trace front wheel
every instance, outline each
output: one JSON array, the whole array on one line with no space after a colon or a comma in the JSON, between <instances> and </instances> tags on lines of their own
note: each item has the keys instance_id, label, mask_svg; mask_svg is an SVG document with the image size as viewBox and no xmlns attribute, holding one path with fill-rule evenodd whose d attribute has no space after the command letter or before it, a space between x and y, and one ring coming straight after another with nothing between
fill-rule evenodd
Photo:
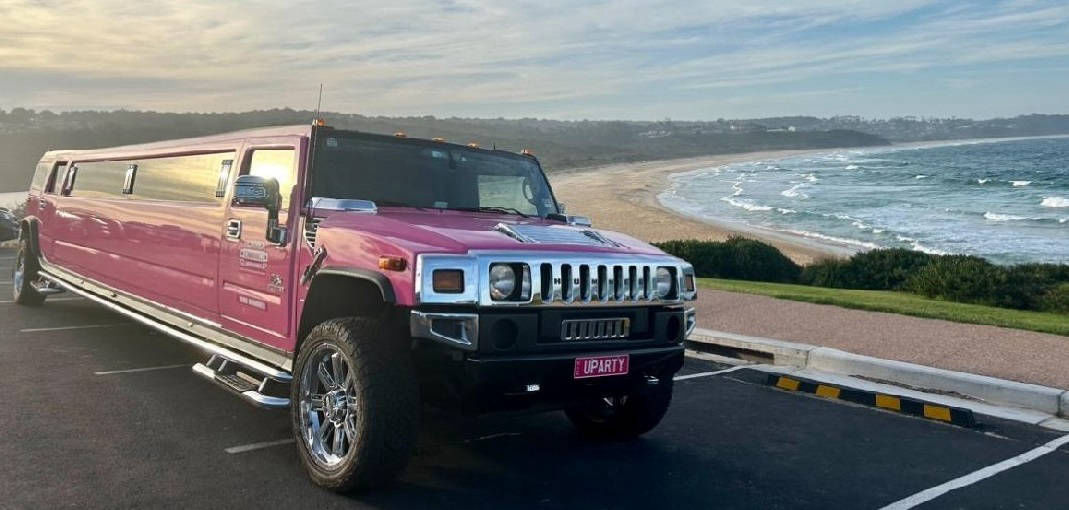
<instances>
[{"instance_id":1,"label":"front wheel","mask_svg":"<svg viewBox=\"0 0 1069 510\"><path fill-rule=\"evenodd\" d=\"M16 304L27 306L40 306L45 300L46 296L38 291L31 283L37 279L38 268L36 259L31 252L28 241L24 238L19 241L16 258L12 273L13 299Z\"/></svg>"},{"instance_id":2,"label":"front wheel","mask_svg":"<svg viewBox=\"0 0 1069 510\"><path fill-rule=\"evenodd\" d=\"M652 430L661 422L670 405L673 389L673 380L670 375L659 379L647 379L646 383L627 393L590 399L564 410L567 416L582 435L592 439L610 439L621 440L634 438Z\"/></svg>"},{"instance_id":3,"label":"front wheel","mask_svg":"<svg viewBox=\"0 0 1069 510\"><path fill-rule=\"evenodd\" d=\"M291 394L291 417L301 459L310 476L318 485L340 492L371 488L388 483L405 469L417 438L419 411L418 390L406 341L379 321L361 318L345 318L328 321L314 328L301 346L295 365Z\"/></svg>"}]
</instances>

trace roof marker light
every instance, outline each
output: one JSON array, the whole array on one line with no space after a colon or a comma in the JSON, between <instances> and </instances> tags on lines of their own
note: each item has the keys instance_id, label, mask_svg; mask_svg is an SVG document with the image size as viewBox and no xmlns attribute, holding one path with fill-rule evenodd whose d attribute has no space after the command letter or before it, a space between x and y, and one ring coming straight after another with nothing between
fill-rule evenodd
<instances>
[{"instance_id":1,"label":"roof marker light","mask_svg":"<svg viewBox=\"0 0 1069 510\"><path fill-rule=\"evenodd\" d=\"M394 133L394 136L398 138L407 138L407 135L402 131L398 131Z\"/></svg>"},{"instance_id":2,"label":"roof marker light","mask_svg":"<svg viewBox=\"0 0 1069 510\"><path fill-rule=\"evenodd\" d=\"M440 143L444 143L445 141L446 140L442 137L436 137L432 138L432 141Z\"/></svg>"},{"instance_id":3,"label":"roof marker light","mask_svg":"<svg viewBox=\"0 0 1069 510\"><path fill-rule=\"evenodd\" d=\"M471 142L467 144L467 147L474 148L479 148L479 144L475 142Z\"/></svg>"},{"instance_id":4,"label":"roof marker light","mask_svg":"<svg viewBox=\"0 0 1069 510\"><path fill-rule=\"evenodd\" d=\"M526 148L524 148L523 150L522 148L521 154L525 156L529 156L533 157L535 155L534 154L530 149Z\"/></svg>"}]
</instances>

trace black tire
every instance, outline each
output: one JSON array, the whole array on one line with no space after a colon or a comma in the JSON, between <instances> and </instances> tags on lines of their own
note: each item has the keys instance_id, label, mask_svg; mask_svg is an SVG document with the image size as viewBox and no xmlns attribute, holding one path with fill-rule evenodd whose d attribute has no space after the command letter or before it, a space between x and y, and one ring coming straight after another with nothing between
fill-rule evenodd
<instances>
[{"instance_id":1,"label":"black tire","mask_svg":"<svg viewBox=\"0 0 1069 510\"><path fill-rule=\"evenodd\" d=\"M41 306L47 297L35 289L31 283L37 279L39 268L37 258L32 252L27 240L23 237L19 242L15 263L12 270L13 299L15 303L25 306Z\"/></svg>"},{"instance_id":2,"label":"black tire","mask_svg":"<svg viewBox=\"0 0 1069 510\"><path fill-rule=\"evenodd\" d=\"M565 409L565 413L582 436L590 439L603 440L623 440L632 439L648 432L657 426L666 414L671 402L673 390L673 378L669 375L659 379L656 384L645 384L626 394L588 400L575 406Z\"/></svg>"},{"instance_id":3,"label":"black tire","mask_svg":"<svg viewBox=\"0 0 1069 510\"><path fill-rule=\"evenodd\" d=\"M417 440L420 408L418 389L407 339L399 330L379 320L363 318L344 318L330 320L315 327L304 340L296 360L291 391L291 420L301 459L310 477L317 485L339 492L374 488L390 483L405 469ZM356 414L352 417L355 438L348 443L348 450L336 466L326 466L320 463L312 451L315 447L304 437L305 423L302 417L302 398L302 376L308 363L319 363L309 358L323 350L344 353L350 368L345 372L353 377L349 392L355 397L355 403L350 402L348 409ZM319 425L329 430L329 426Z\"/></svg>"}]
</instances>

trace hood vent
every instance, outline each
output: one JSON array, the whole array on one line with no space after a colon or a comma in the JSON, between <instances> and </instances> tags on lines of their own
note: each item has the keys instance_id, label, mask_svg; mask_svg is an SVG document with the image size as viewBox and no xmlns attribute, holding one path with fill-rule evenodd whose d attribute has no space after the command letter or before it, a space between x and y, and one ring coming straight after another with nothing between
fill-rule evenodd
<instances>
[{"instance_id":1,"label":"hood vent","mask_svg":"<svg viewBox=\"0 0 1069 510\"><path fill-rule=\"evenodd\" d=\"M596 231L561 227L534 225L512 225L500 223L494 229L522 243L539 244L563 244L597 246L612 246L619 247L620 245L606 238Z\"/></svg>"}]
</instances>

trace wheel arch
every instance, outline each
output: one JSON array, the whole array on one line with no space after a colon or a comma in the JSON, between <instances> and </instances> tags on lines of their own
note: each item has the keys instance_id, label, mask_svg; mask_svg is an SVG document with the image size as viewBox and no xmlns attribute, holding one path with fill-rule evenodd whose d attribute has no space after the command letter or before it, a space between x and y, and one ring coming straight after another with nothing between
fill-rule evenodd
<instances>
[{"instance_id":1,"label":"wheel arch","mask_svg":"<svg viewBox=\"0 0 1069 510\"><path fill-rule=\"evenodd\" d=\"M20 220L20 231L19 233L20 239L26 239L34 257L40 257L41 252L40 251L38 242L39 224L39 219L33 216L27 216Z\"/></svg>"},{"instance_id":2,"label":"wheel arch","mask_svg":"<svg viewBox=\"0 0 1069 510\"><path fill-rule=\"evenodd\" d=\"M396 303L396 295L389 279L377 272L359 268L337 267L326 267L318 271L311 281L302 309L294 355L299 351L302 342L315 326L331 319L352 316L382 316L391 310Z\"/></svg>"}]
</instances>

